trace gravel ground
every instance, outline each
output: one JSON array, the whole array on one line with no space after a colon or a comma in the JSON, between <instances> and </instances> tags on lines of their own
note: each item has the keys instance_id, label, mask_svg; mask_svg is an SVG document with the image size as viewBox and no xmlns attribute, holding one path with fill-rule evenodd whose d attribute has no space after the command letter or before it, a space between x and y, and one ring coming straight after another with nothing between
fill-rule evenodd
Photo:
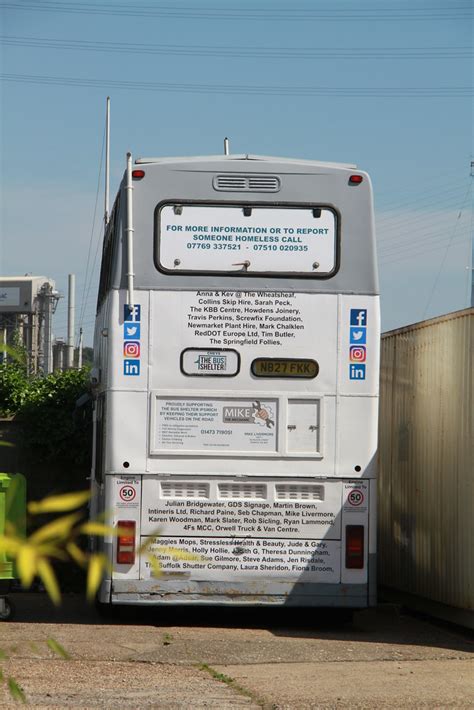
<instances>
[{"instance_id":1,"label":"gravel ground","mask_svg":"<svg viewBox=\"0 0 474 710\"><path fill-rule=\"evenodd\" d=\"M357 614L353 625L340 625L315 611L259 610L148 609L135 612L125 609L116 620L105 622L77 596L67 597L59 611L53 608L43 594L15 594L17 613L13 621L0 623L0 648L8 657L0 661L4 678L15 677L31 706L45 708L222 708L265 708L269 710L303 710L307 708L474 708L473 639L459 630L401 614L392 605ZM0 708L19 706L12 702L5 683L0 685ZM67 660L60 658L47 643L52 638L62 645L71 657Z\"/></svg>"}]
</instances>

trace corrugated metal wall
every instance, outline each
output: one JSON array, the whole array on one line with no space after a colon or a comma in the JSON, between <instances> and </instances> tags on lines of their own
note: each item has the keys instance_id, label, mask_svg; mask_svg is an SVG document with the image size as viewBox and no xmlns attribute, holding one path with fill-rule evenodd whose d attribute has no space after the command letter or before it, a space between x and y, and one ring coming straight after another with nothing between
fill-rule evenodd
<instances>
[{"instance_id":1,"label":"corrugated metal wall","mask_svg":"<svg viewBox=\"0 0 474 710\"><path fill-rule=\"evenodd\" d=\"M382 585L463 609L474 610L474 546L473 369L474 309L470 308L384 334L382 338L379 455L379 581Z\"/></svg>"}]
</instances>

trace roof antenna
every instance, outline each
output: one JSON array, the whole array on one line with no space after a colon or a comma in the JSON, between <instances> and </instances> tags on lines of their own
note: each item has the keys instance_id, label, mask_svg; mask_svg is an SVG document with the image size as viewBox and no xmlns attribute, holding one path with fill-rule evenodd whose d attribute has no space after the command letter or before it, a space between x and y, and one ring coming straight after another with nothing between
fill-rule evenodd
<instances>
[{"instance_id":1,"label":"roof antenna","mask_svg":"<svg viewBox=\"0 0 474 710\"><path fill-rule=\"evenodd\" d=\"M226 137L224 139L224 155L228 156L229 154L229 139L230 138Z\"/></svg>"},{"instance_id":2,"label":"roof antenna","mask_svg":"<svg viewBox=\"0 0 474 710\"><path fill-rule=\"evenodd\" d=\"M109 205L110 183L110 111L110 97L107 97L106 102L106 125L105 136L106 140L105 173L105 192L104 199L105 203L104 208L104 222L106 227L109 221Z\"/></svg>"}]
</instances>

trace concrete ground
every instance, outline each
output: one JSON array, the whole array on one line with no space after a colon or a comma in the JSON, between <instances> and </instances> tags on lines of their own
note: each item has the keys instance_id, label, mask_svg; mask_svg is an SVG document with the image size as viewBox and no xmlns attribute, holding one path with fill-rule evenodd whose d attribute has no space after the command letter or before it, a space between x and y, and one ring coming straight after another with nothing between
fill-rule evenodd
<instances>
[{"instance_id":1,"label":"concrete ground","mask_svg":"<svg viewBox=\"0 0 474 710\"><path fill-rule=\"evenodd\" d=\"M320 611L262 610L147 609L136 612L125 610L117 620L105 621L78 596L67 596L61 609L55 610L43 594L14 594L17 613L13 621L0 623L0 649L7 656L0 661L4 682L0 684L0 708L15 707L7 688L8 678L15 678L31 706L45 708L137 708L152 707L170 709L207 708L264 708L268 710L301 710L312 708L474 708L474 641L467 633L415 617L399 614L395 605L358 613L352 625L340 625ZM65 648L71 658L63 659L51 647L51 638Z\"/></svg>"}]
</instances>

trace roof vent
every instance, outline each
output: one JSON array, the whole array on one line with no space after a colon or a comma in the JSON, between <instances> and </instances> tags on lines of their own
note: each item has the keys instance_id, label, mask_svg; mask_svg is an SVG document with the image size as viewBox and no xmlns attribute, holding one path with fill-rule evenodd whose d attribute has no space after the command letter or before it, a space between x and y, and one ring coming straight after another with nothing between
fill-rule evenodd
<instances>
[{"instance_id":1,"label":"roof vent","mask_svg":"<svg viewBox=\"0 0 474 710\"><path fill-rule=\"evenodd\" d=\"M223 174L217 175L213 178L213 186L216 191L263 192L278 192L281 188L281 182L279 177L273 175L263 174L253 174L249 175L235 174Z\"/></svg>"}]
</instances>

